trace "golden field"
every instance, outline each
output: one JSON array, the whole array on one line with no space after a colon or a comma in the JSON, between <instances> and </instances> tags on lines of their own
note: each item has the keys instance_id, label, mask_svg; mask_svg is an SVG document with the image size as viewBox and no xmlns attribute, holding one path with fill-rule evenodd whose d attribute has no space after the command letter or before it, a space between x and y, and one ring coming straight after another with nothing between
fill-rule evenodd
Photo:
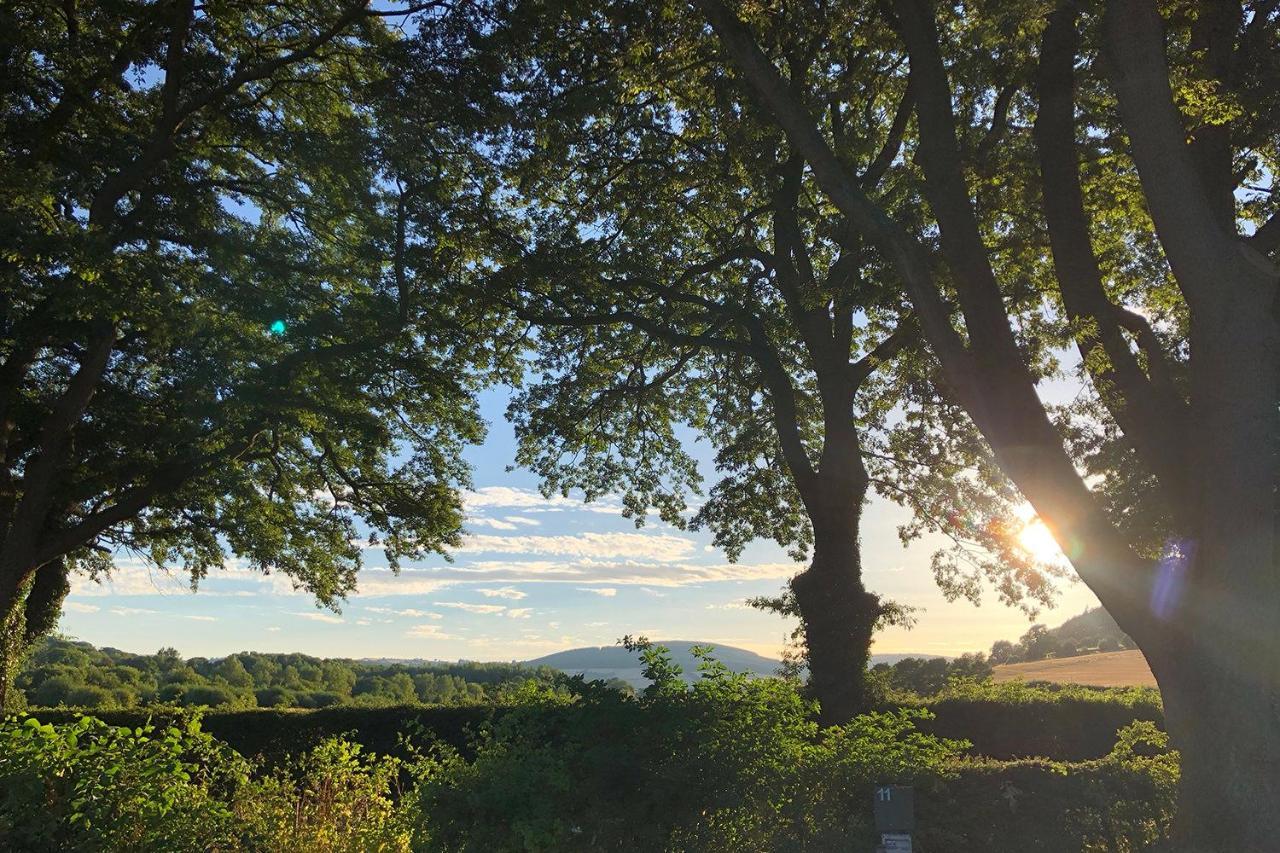
<instances>
[{"instance_id":1,"label":"golden field","mask_svg":"<svg viewBox=\"0 0 1280 853\"><path fill-rule=\"evenodd\" d=\"M1001 665L994 668L993 681L1002 682L1017 680L1061 682L1095 686L1156 686L1155 680L1142 653L1137 649L1023 663Z\"/></svg>"}]
</instances>

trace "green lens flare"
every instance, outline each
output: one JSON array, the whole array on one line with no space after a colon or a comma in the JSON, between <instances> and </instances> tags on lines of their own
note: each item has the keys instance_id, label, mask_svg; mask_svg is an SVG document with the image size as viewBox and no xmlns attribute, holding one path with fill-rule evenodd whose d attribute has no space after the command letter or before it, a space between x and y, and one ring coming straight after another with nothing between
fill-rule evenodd
<instances>
[{"instance_id":1,"label":"green lens flare","mask_svg":"<svg viewBox=\"0 0 1280 853\"><path fill-rule=\"evenodd\" d=\"M286 330L286 323L282 320L277 320L270 324L269 330L270 334L278 336L283 335Z\"/></svg>"}]
</instances>

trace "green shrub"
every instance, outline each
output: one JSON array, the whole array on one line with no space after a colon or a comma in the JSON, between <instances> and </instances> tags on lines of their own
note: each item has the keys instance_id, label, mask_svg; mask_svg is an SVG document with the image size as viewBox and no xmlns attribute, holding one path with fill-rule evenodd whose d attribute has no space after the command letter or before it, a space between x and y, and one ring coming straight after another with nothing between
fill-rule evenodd
<instances>
[{"instance_id":1,"label":"green shrub","mask_svg":"<svg viewBox=\"0 0 1280 853\"><path fill-rule=\"evenodd\" d=\"M920 735L912 725L928 712L912 710L866 716L842 729L818 730L809 704L788 681L736 676L700 650L702 679L688 686L661 650L645 648L645 662L654 683L634 700L599 684L576 682L571 696L531 695L484 731L469 762L449 750L419 790L424 823L416 844L426 850L490 851L511 850L817 850L870 848L869 810L871 785L886 779L904 781L937 777L965 744Z\"/></svg>"},{"instance_id":2,"label":"green shrub","mask_svg":"<svg viewBox=\"0 0 1280 853\"><path fill-rule=\"evenodd\" d=\"M0 848L35 851L153 850L198 851L229 847L235 834L233 816L224 798L247 780L248 765L234 753L199 730L198 721L183 728L143 726L133 729L110 726L96 719L83 718L69 725L53 726L29 717L8 719L0 728Z\"/></svg>"},{"instance_id":3,"label":"green shrub","mask_svg":"<svg viewBox=\"0 0 1280 853\"><path fill-rule=\"evenodd\" d=\"M57 726L29 718L10 718L0 725L0 849L31 851L315 851L319 853L408 850L412 827L419 825L415 798L402 796L401 779L416 779L415 767L399 760L365 753L359 745L333 737L275 769L264 772L201 730L198 717L190 717L182 726L123 728L88 717Z\"/></svg>"},{"instance_id":4,"label":"green shrub","mask_svg":"<svg viewBox=\"0 0 1280 853\"><path fill-rule=\"evenodd\" d=\"M1163 723L1163 711L1158 692L1148 688L1095 688L1072 685L1064 685L954 681L933 698L911 700L911 704L931 710L935 718L920 724L921 730L942 737L964 737L973 743L973 754L1003 760L1037 757L1061 761L1088 761L1106 756L1114 746L1117 730L1136 722Z\"/></svg>"},{"instance_id":5,"label":"green shrub","mask_svg":"<svg viewBox=\"0 0 1280 853\"><path fill-rule=\"evenodd\" d=\"M918 796L919 847L926 850L945 850L951 853L1134 853L1165 837L1175 806L1178 766L1178 754L1168 749L1167 736L1150 722L1140 721L1119 730L1113 750L1103 759L1072 764L1037 760L1002 762L980 759L962 762L955 777L939 781Z\"/></svg>"},{"instance_id":6,"label":"green shrub","mask_svg":"<svg viewBox=\"0 0 1280 853\"><path fill-rule=\"evenodd\" d=\"M418 822L415 797L403 797L399 782L403 771L411 779L414 773L396 758L363 753L361 746L339 738L328 738L315 748L253 782L236 801L235 812L248 847L265 851L301 850L323 853L378 851L407 851L412 829Z\"/></svg>"}]
</instances>

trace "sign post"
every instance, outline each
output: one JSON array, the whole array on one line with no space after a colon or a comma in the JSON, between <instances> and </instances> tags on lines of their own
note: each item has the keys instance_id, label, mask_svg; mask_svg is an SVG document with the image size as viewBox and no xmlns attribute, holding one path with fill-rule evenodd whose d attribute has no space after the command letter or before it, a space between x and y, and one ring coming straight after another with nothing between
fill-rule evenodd
<instances>
[{"instance_id":1,"label":"sign post","mask_svg":"<svg viewBox=\"0 0 1280 853\"><path fill-rule=\"evenodd\" d=\"M876 829L881 835L880 853L912 853L911 832L915 829L914 808L914 790L912 786L894 785L882 785L875 788L873 796L873 811Z\"/></svg>"}]
</instances>

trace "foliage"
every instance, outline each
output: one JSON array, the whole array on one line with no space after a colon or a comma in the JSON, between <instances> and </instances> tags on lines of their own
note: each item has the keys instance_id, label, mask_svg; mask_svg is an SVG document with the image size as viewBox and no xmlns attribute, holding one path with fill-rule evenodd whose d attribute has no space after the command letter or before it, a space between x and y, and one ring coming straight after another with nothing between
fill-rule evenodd
<instances>
[{"instance_id":1,"label":"foliage","mask_svg":"<svg viewBox=\"0 0 1280 853\"><path fill-rule=\"evenodd\" d=\"M1114 748L1099 760L1071 763L1031 760L997 762L986 759L969 760L957 766L955 775L938 783L920 799L918 843L922 848L972 853L1136 853L1167 837L1174 810L1178 775L1178 754L1167 749L1167 736L1148 722L1136 722L1114 733Z\"/></svg>"},{"instance_id":2,"label":"foliage","mask_svg":"<svg viewBox=\"0 0 1280 853\"><path fill-rule=\"evenodd\" d=\"M388 717L385 709L337 709L292 713L263 711L234 713L225 731L239 736L252 715L264 716L273 730L283 721L343 713L309 749L300 728L283 733L292 755L268 766L244 760L190 718L126 728L76 716L55 725L11 717L0 730L0 845L17 849L314 850L320 851L407 850L795 850L870 849L871 788L884 781L913 782L917 787L918 841L923 848L962 852L1129 853L1164 834L1171 814L1179 764L1163 732L1147 720L1108 730L1108 746L1092 760L1070 762L1045 759L1006 761L960 754L967 744L927 732L943 719L916 707L860 716L844 727L818 729L810 706L788 681L734 676L705 654L698 682L687 685L661 650L640 643L655 682L637 698L578 680L568 693L530 682L506 695L513 704L474 732L470 744L456 749L440 739L439 714L465 711L478 723L480 708L417 710ZM1038 718L1045 699L1025 697L1003 707L1020 718L1065 731L1077 725L1071 717ZM382 744L394 744L400 757L392 758L332 733L345 724L366 744L387 728ZM1053 707L1127 709L1097 690L1094 701L1075 705L1064 695ZM989 704L949 724L974 731L994 714ZM995 714L995 728L1012 718Z\"/></svg>"},{"instance_id":3,"label":"foliage","mask_svg":"<svg viewBox=\"0 0 1280 853\"><path fill-rule=\"evenodd\" d=\"M112 727L88 717L63 726L43 725L34 717L10 718L0 728L0 797L0 842L11 848L36 851L154 849L198 851L229 845L235 834L234 820L225 795L246 783L248 767L244 760L200 731L198 723L161 729L148 725L132 729Z\"/></svg>"},{"instance_id":4,"label":"foliage","mask_svg":"<svg viewBox=\"0 0 1280 853\"><path fill-rule=\"evenodd\" d=\"M340 738L329 738L307 753L255 780L250 791L236 801L236 816L254 849L269 850L346 851L407 851L409 838L419 821L414 799L401 789L402 776L411 782L419 770L393 757L363 754L360 745Z\"/></svg>"},{"instance_id":5,"label":"foliage","mask_svg":"<svg viewBox=\"0 0 1280 853\"><path fill-rule=\"evenodd\" d=\"M189 573L193 587L234 553L247 569L277 573L333 608L353 589L366 543L381 548L389 566L457 544L463 511L456 491L469 481L460 448L484 436L471 394L506 362L487 314L460 315L455 297L483 252L471 239L473 207L491 192L464 129L419 113L412 156L393 144L404 117L376 106L395 99L389 68L404 66L405 47L381 10L362 2L230 3L209 10L193 2L70 4L31 1L4 5L0 82L0 511L0 634L22 633L14 619L45 567L56 564L97 578L124 555ZM447 49L415 70L418 91L448 91Z\"/></svg>"},{"instance_id":6,"label":"foliage","mask_svg":"<svg viewBox=\"0 0 1280 853\"><path fill-rule=\"evenodd\" d=\"M133 729L111 726L88 716L62 725L41 724L35 717L9 718L0 728L0 844L8 849L109 851L130 850L201 851L218 850L407 851L411 829L418 821L412 797L401 797L401 778L415 779L416 767L393 758L362 754L361 746L331 737L286 765L264 772L201 730L198 717L163 728L148 724Z\"/></svg>"},{"instance_id":7,"label":"foliage","mask_svg":"<svg viewBox=\"0 0 1280 853\"><path fill-rule=\"evenodd\" d=\"M36 645L16 683L30 707L68 706L89 709L121 709L154 705L205 706L226 709L265 707L319 708L335 705L468 704L497 700L508 687L531 679L552 685L562 676L548 667L530 667L515 663L460 662L456 663L387 664L341 659L322 659L300 654L237 653L221 659L194 658L183 660L174 649L163 649L155 655L137 655L59 638L48 638Z\"/></svg>"},{"instance_id":8,"label":"foliage","mask_svg":"<svg viewBox=\"0 0 1280 853\"><path fill-rule=\"evenodd\" d=\"M922 695L938 694L952 679L969 679L981 681L990 677L993 669L983 654L965 654L952 660L944 658L905 658L893 664L877 664L871 671L881 677L886 688L901 693L912 693Z\"/></svg>"},{"instance_id":9,"label":"foliage","mask_svg":"<svg viewBox=\"0 0 1280 853\"><path fill-rule=\"evenodd\" d=\"M701 678L690 686L683 681L661 648L640 645L653 683L635 700L592 683L577 682L570 700L535 701L500 717L478 740L473 762L453 754L422 786L423 849L453 850L744 849L829 849L838 844L867 843L870 784L883 779L922 779L944 772L945 762L965 744L918 734L913 724L929 715L919 710L868 715L842 728L819 729L811 718L812 708L791 683L778 679L751 679L729 672L702 649Z\"/></svg>"},{"instance_id":10,"label":"foliage","mask_svg":"<svg viewBox=\"0 0 1280 853\"><path fill-rule=\"evenodd\" d=\"M999 664L1041 660L1048 657L1058 658L1071 657L1094 652L1109 652L1135 648L1133 640L1121 630L1104 608L1095 608L1068 620L1056 628L1048 629L1042 624L1032 625L1017 643L1001 640L993 644L989 660L994 664Z\"/></svg>"}]
</instances>

